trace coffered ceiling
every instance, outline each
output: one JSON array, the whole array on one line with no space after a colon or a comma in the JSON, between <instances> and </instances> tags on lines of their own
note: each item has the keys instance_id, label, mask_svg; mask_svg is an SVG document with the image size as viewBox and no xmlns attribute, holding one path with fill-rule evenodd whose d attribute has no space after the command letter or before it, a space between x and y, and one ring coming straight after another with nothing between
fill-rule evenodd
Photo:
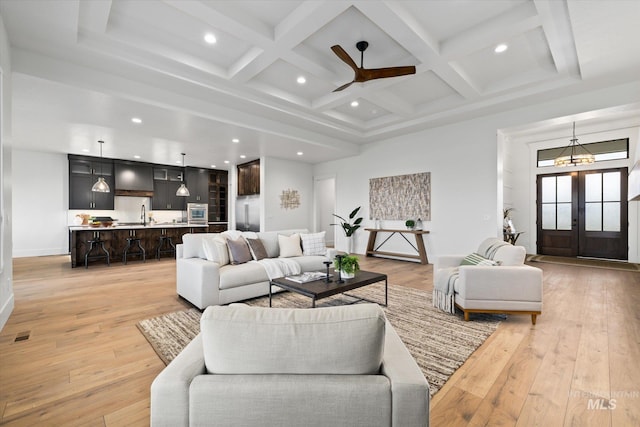
<instances>
[{"instance_id":1,"label":"coffered ceiling","mask_svg":"<svg viewBox=\"0 0 640 427\"><path fill-rule=\"evenodd\" d=\"M636 80L640 71L640 2L635 0L479 0L355 1L319 0L309 1L81 0L0 0L0 10L11 44L13 115L11 144L20 148L68 153L98 153L97 140L103 139L105 156L168 163L180 160L180 152L187 153L187 165L224 167L266 155L315 163L358 153L360 145L411 132L586 90ZM416 65L417 74L353 84L339 93L332 90L352 80L354 72L329 49L340 44L359 65L361 56L355 45L360 39L370 42L363 61L366 68ZM501 42L509 47L504 53L493 52ZM214 34L217 43L205 43L205 34ZM133 116L143 123L131 123Z\"/></svg>"}]
</instances>

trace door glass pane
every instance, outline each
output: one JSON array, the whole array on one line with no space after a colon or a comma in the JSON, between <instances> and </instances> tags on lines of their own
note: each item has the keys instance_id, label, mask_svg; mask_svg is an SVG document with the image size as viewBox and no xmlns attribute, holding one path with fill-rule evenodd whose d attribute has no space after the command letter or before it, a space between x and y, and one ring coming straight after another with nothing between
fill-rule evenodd
<instances>
[{"instance_id":1,"label":"door glass pane","mask_svg":"<svg viewBox=\"0 0 640 427\"><path fill-rule=\"evenodd\" d=\"M572 193L571 188L572 177L569 175L564 176L557 176L557 202L571 202L571 197Z\"/></svg>"},{"instance_id":2,"label":"door glass pane","mask_svg":"<svg viewBox=\"0 0 640 427\"><path fill-rule=\"evenodd\" d=\"M620 186L621 182L620 175L620 171L616 172L603 173L603 201L620 201L620 193L621 189Z\"/></svg>"},{"instance_id":3,"label":"door glass pane","mask_svg":"<svg viewBox=\"0 0 640 427\"><path fill-rule=\"evenodd\" d=\"M557 208L557 230L571 230L572 226L571 209L571 203L558 203Z\"/></svg>"},{"instance_id":4,"label":"door glass pane","mask_svg":"<svg viewBox=\"0 0 640 427\"><path fill-rule=\"evenodd\" d=\"M585 231L602 231L602 203L585 203Z\"/></svg>"},{"instance_id":5,"label":"door glass pane","mask_svg":"<svg viewBox=\"0 0 640 427\"><path fill-rule=\"evenodd\" d=\"M542 228L548 230L556 230L556 204L544 204L542 207Z\"/></svg>"},{"instance_id":6,"label":"door glass pane","mask_svg":"<svg viewBox=\"0 0 640 427\"><path fill-rule=\"evenodd\" d=\"M556 176L552 177L542 177L542 203L556 203ZM555 229L555 219L554 221L554 225L553 229Z\"/></svg>"},{"instance_id":7,"label":"door glass pane","mask_svg":"<svg viewBox=\"0 0 640 427\"><path fill-rule=\"evenodd\" d=\"M602 173L592 173L585 176L585 202L597 202L602 201Z\"/></svg>"},{"instance_id":8,"label":"door glass pane","mask_svg":"<svg viewBox=\"0 0 640 427\"><path fill-rule=\"evenodd\" d=\"M620 202L611 202L609 203L603 203L603 231L609 231L620 232Z\"/></svg>"}]
</instances>

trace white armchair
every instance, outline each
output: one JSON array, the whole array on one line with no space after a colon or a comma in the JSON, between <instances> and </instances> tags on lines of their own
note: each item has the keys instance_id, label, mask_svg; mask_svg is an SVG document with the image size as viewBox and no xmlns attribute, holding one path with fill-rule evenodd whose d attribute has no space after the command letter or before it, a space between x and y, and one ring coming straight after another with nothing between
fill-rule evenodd
<instances>
[{"instance_id":1,"label":"white armchair","mask_svg":"<svg viewBox=\"0 0 640 427\"><path fill-rule=\"evenodd\" d=\"M501 239L489 238L482 242L479 247L477 253L499 264L495 266L481 265L461 265L466 255L449 255L439 257L434 264L434 284L448 281L447 276L451 276L455 269L456 276L452 276L454 302L456 307L463 311L465 320L469 320L469 313L490 313L523 314L531 315L532 324L536 324L536 316L542 313L542 270L524 264L526 252L524 247L507 244L500 246Z\"/></svg>"}]
</instances>

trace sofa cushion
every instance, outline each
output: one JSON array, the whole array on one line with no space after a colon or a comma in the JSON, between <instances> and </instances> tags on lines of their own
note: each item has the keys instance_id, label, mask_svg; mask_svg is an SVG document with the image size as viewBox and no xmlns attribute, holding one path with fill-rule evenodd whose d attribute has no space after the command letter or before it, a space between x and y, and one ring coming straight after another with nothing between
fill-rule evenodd
<instances>
[{"instance_id":1,"label":"sofa cushion","mask_svg":"<svg viewBox=\"0 0 640 427\"><path fill-rule=\"evenodd\" d=\"M202 243L205 256L207 260L216 262L222 266L230 263L228 247L225 239L220 236L216 236L208 237L208 236L202 239Z\"/></svg>"},{"instance_id":2,"label":"sofa cushion","mask_svg":"<svg viewBox=\"0 0 640 427\"><path fill-rule=\"evenodd\" d=\"M509 244L500 247L495 253L493 260L500 262L504 266L516 266L523 265L526 255L526 249L522 246L514 246Z\"/></svg>"},{"instance_id":3,"label":"sofa cushion","mask_svg":"<svg viewBox=\"0 0 640 427\"><path fill-rule=\"evenodd\" d=\"M256 262L247 262L247 263L236 265L229 264L220 268L220 277L218 285L219 289L228 289L264 282L268 282L269 278L263 266ZM265 288L264 294L268 294L268 285L265 284Z\"/></svg>"},{"instance_id":4,"label":"sofa cushion","mask_svg":"<svg viewBox=\"0 0 640 427\"><path fill-rule=\"evenodd\" d=\"M477 253L473 253L468 255L461 261L460 265L469 265L490 266L495 266L499 264L492 260L485 258Z\"/></svg>"},{"instance_id":5,"label":"sofa cushion","mask_svg":"<svg viewBox=\"0 0 640 427\"><path fill-rule=\"evenodd\" d=\"M234 240L227 238L227 244L229 251L229 256L231 264L242 264L252 260L251 252L248 245L246 241L242 236Z\"/></svg>"},{"instance_id":6,"label":"sofa cushion","mask_svg":"<svg viewBox=\"0 0 640 427\"><path fill-rule=\"evenodd\" d=\"M300 238L300 234L295 233L290 236L278 235L279 249L279 257L283 258L294 257L303 255L302 250Z\"/></svg>"},{"instance_id":7,"label":"sofa cushion","mask_svg":"<svg viewBox=\"0 0 640 427\"><path fill-rule=\"evenodd\" d=\"M197 258L206 259L206 256L204 252L203 241L204 238L220 237L220 234L216 233L195 233L193 234L189 233L182 236L183 258Z\"/></svg>"},{"instance_id":8,"label":"sofa cushion","mask_svg":"<svg viewBox=\"0 0 640 427\"><path fill-rule=\"evenodd\" d=\"M301 241L302 243L303 255L309 256L312 255L325 255L327 251L325 240L325 231L321 231L323 232L309 234L303 233L300 234Z\"/></svg>"},{"instance_id":9,"label":"sofa cushion","mask_svg":"<svg viewBox=\"0 0 640 427\"><path fill-rule=\"evenodd\" d=\"M358 304L356 305L310 309L287 309L233 306L209 306L201 317L201 327L205 363L208 373L219 374L340 374L371 375L378 374L382 360L385 331L385 316L378 304Z\"/></svg>"},{"instance_id":10,"label":"sofa cushion","mask_svg":"<svg viewBox=\"0 0 640 427\"><path fill-rule=\"evenodd\" d=\"M261 240L256 238L245 238L249 246L252 257L255 260L260 260L268 257L266 250Z\"/></svg>"},{"instance_id":11,"label":"sofa cushion","mask_svg":"<svg viewBox=\"0 0 640 427\"><path fill-rule=\"evenodd\" d=\"M326 271L326 266L322 263L325 261L329 261L329 257L323 256L314 255L312 256L302 256L289 258L296 262L299 265L302 272L321 271Z\"/></svg>"}]
</instances>

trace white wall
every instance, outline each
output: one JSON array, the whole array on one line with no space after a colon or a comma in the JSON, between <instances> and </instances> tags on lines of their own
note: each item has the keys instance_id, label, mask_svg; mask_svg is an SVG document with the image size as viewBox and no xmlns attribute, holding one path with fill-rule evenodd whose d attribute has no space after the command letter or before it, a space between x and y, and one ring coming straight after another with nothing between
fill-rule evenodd
<instances>
[{"instance_id":1,"label":"white wall","mask_svg":"<svg viewBox=\"0 0 640 427\"><path fill-rule=\"evenodd\" d=\"M14 149L13 154L13 178L14 182L13 203L13 211L14 215L13 230L14 239L13 252L14 257L51 255L68 253L68 221L67 217L68 201L68 165L67 156L63 154L47 153Z\"/></svg>"},{"instance_id":2,"label":"white wall","mask_svg":"<svg viewBox=\"0 0 640 427\"><path fill-rule=\"evenodd\" d=\"M0 213L1 254L0 265L0 331L4 326L14 308L14 297L12 281L13 274L12 263L12 202L11 198L12 192L12 169L11 162L12 154L11 149L6 145L11 131L11 70L9 42L5 27L0 15L0 173L1 177L0 184L2 188L0 192L2 199L0 205L2 209Z\"/></svg>"},{"instance_id":3,"label":"white wall","mask_svg":"<svg viewBox=\"0 0 640 427\"><path fill-rule=\"evenodd\" d=\"M366 226L373 227L373 220L369 219L368 182L370 178L431 171L432 191L432 206L431 221L424 224L424 228L431 231L425 240L430 263L438 255L450 253L468 253L474 250L482 239L489 236L501 236L504 186L503 167L499 159L498 130L573 114L627 104L640 101L640 83L633 83L590 92L582 92L576 95L538 104L531 102L526 106L501 113L431 129L365 146L358 156L315 165L314 172L316 176L336 175L337 213L343 215L358 206L362 206ZM530 181L529 177L524 179L514 172L522 166L521 151L517 153L509 148L511 158L516 159L509 167L507 182L514 187L510 197L514 205L518 205L522 196L535 203L535 198L526 186ZM528 235L535 234L528 217L529 207L519 209L514 219L517 223L530 225L523 227ZM364 230L358 230L354 252L364 254L368 235ZM411 252L402 241L390 242L389 250ZM336 248L346 251L347 243L343 235L337 234ZM386 221L382 226L399 228L403 226L399 220L394 223Z\"/></svg>"},{"instance_id":4,"label":"white wall","mask_svg":"<svg viewBox=\"0 0 640 427\"><path fill-rule=\"evenodd\" d=\"M263 205L264 218L263 231L269 231L286 229L303 228L313 231L313 169L310 164L268 157L264 157L261 162L261 170L264 174L261 184L261 194ZM281 197L283 190L297 190L300 196L300 206L295 209L285 209L281 207Z\"/></svg>"},{"instance_id":5,"label":"white wall","mask_svg":"<svg viewBox=\"0 0 640 427\"><path fill-rule=\"evenodd\" d=\"M315 177L314 182L314 199L315 205L314 232L325 231L325 241L328 246L334 246L335 242L335 229L330 224L335 223L336 218L332 215L336 212L335 207L335 177Z\"/></svg>"}]
</instances>

